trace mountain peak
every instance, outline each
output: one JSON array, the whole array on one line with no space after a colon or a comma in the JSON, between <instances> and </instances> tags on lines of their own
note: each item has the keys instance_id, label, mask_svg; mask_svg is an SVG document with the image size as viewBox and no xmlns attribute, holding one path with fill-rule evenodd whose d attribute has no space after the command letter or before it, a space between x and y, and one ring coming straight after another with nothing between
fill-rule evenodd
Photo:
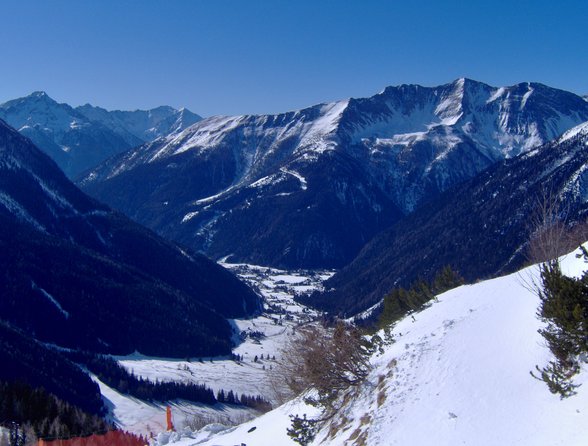
<instances>
[{"instance_id":1,"label":"mountain peak","mask_svg":"<svg viewBox=\"0 0 588 446\"><path fill-rule=\"evenodd\" d=\"M41 101L45 102L49 104L59 104L55 100L48 95L45 91L34 91L29 95L21 99L24 101L27 101L32 100Z\"/></svg>"}]
</instances>

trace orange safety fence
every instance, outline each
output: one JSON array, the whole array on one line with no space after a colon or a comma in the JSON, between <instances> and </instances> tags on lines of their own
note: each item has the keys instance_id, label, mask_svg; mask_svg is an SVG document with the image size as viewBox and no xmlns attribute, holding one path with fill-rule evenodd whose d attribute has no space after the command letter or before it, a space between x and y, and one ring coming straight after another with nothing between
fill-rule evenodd
<instances>
[{"instance_id":1,"label":"orange safety fence","mask_svg":"<svg viewBox=\"0 0 588 446\"><path fill-rule=\"evenodd\" d=\"M148 444L147 439L128 432L120 431L110 431L102 435L93 435L86 437L77 437L68 439L44 440L39 440L36 446L144 446Z\"/></svg>"}]
</instances>

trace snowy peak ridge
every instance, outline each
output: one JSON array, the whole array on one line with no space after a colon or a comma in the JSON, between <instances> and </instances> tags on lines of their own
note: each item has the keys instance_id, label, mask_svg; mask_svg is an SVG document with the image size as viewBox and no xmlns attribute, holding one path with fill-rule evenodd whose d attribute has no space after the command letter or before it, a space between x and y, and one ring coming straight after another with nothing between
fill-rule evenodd
<instances>
[{"instance_id":1,"label":"snowy peak ridge","mask_svg":"<svg viewBox=\"0 0 588 446\"><path fill-rule=\"evenodd\" d=\"M134 149L101 165L84 178L81 184L89 192L169 237L220 258L234 253L235 240L229 240L246 219L250 223L246 238L260 245L242 251L259 253L258 258L247 257L247 263L267 264L287 255L294 259L286 266L301 267L338 267L351 260L348 253L355 250L399 216L413 211L423 202L459 183L474 177L496 162L529 150L588 120L588 103L575 95L532 83L499 88L464 78L436 87L405 85L387 88L375 96L321 104L295 111L271 115L217 116L205 119L187 128ZM276 224L262 230L259 220L270 220L267 207L270 199L276 202L271 211L276 219L291 215L283 225ZM299 240L289 239L296 232L282 229L291 226L293 213L300 216L297 226ZM140 191L143 202L123 191L140 189L145 183L153 186ZM293 263L309 258L338 259L323 263ZM339 216L331 221L311 214L316 212ZM281 240L266 241L269 233ZM344 234L339 230L344 220L347 224ZM264 255L271 248L271 260Z\"/></svg>"},{"instance_id":2,"label":"snowy peak ridge","mask_svg":"<svg viewBox=\"0 0 588 446\"><path fill-rule=\"evenodd\" d=\"M180 131L202 118L186 109L179 110L166 106L161 106L147 111L137 110L132 112L118 111L110 111L87 104L74 109L70 105L57 103L44 92L38 91L25 97L12 100L0 105L0 118L29 138L40 148L58 163L61 169L71 177L97 165L105 159L139 145L170 133Z\"/></svg>"},{"instance_id":3,"label":"snowy peak ridge","mask_svg":"<svg viewBox=\"0 0 588 446\"><path fill-rule=\"evenodd\" d=\"M255 141L261 141L268 146L268 152L264 155L269 155L286 140L296 140L296 150L291 151L300 154L306 149L311 149L318 152L325 149L327 145L325 141L331 138L336 131L343 112L349 102L345 100L336 102L323 104L299 110L276 115L215 116L200 121L188 128L169 135L161 140L155 142L151 147L157 147L157 151L148 158L148 162L194 150L198 153L224 146L230 138L241 137L243 156L251 156L260 155Z\"/></svg>"},{"instance_id":4,"label":"snowy peak ridge","mask_svg":"<svg viewBox=\"0 0 588 446\"><path fill-rule=\"evenodd\" d=\"M588 112L580 97L567 92L552 89L541 84L525 82L508 87L497 88L466 78L461 78L451 83L437 87L424 87L416 85L402 85L398 87L388 87L381 93L371 98L353 100L354 113L350 112L350 121L347 126L347 132L350 139L356 143L366 138L385 140L379 142L394 146L400 146L416 140L434 139L426 133L438 133L437 126L452 126L450 133L463 142L469 138L493 152L499 152L501 157L510 157L530 149L561 135L572 122L579 123Z\"/></svg>"},{"instance_id":5,"label":"snowy peak ridge","mask_svg":"<svg viewBox=\"0 0 588 446\"><path fill-rule=\"evenodd\" d=\"M86 119L67 104L60 104L50 97L44 92L33 92L28 96L6 102L0 105L0 117L12 126L19 130L23 127L35 127L53 132L64 132L75 126L79 126L87 123Z\"/></svg>"},{"instance_id":6,"label":"snowy peak ridge","mask_svg":"<svg viewBox=\"0 0 588 446\"><path fill-rule=\"evenodd\" d=\"M46 92L42 91L34 91L27 97L36 98L46 98L50 99Z\"/></svg>"},{"instance_id":7,"label":"snowy peak ridge","mask_svg":"<svg viewBox=\"0 0 588 446\"><path fill-rule=\"evenodd\" d=\"M138 140L132 145L137 145L143 142L147 142L176 131L182 130L202 119L199 115L195 114L184 108L177 110L169 106L161 106L148 110L123 111L119 110L109 111L99 107L95 107L88 104L76 108L78 111L89 119L100 123L121 134L127 132L134 136Z\"/></svg>"}]
</instances>

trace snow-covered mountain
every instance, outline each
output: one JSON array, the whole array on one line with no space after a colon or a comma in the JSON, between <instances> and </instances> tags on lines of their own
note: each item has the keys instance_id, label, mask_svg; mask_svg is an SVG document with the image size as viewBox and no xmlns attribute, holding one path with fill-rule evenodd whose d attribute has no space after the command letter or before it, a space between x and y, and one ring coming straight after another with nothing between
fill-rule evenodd
<instances>
[{"instance_id":1,"label":"snow-covered mountain","mask_svg":"<svg viewBox=\"0 0 588 446\"><path fill-rule=\"evenodd\" d=\"M87 175L80 183L84 189L165 236L205 251L215 257L231 256L234 260L285 266L338 267L348 262L373 235L442 191L474 176L497 161L517 155L561 135L564 131L588 119L588 103L576 95L535 83L527 83L498 88L467 79L459 79L452 83L432 88L410 85L390 87L370 98L345 100L278 115L215 117L203 120L184 130L134 149L108 161Z\"/></svg>"},{"instance_id":2,"label":"snow-covered mountain","mask_svg":"<svg viewBox=\"0 0 588 446\"><path fill-rule=\"evenodd\" d=\"M58 103L43 92L39 91L27 96L0 104L0 118L29 138L40 148L53 158L69 177L73 177L112 156L168 133L182 129L198 121L200 117L184 109L176 110L170 107L161 107L147 111L124 112L120 111L110 112L100 108L87 105L75 108L65 104Z\"/></svg>"},{"instance_id":3,"label":"snow-covered mountain","mask_svg":"<svg viewBox=\"0 0 588 446\"><path fill-rule=\"evenodd\" d=\"M255 314L261 306L257 295L228 271L201 255L191 254L84 194L66 178L54 162L15 130L0 121L0 269L4 277L0 282L0 320L5 320L40 340L67 347L114 353L130 353L136 350L158 355L187 357L194 354L229 354L231 346L232 330L227 319Z\"/></svg>"},{"instance_id":4,"label":"snow-covered mountain","mask_svg":"<svg viewBox=\"0 0 588 446\"><path fill-rule=\"evenodd\" d=\"M538 209L544 197L564 203L562 212L570 225L584 222L588 215L588 122L573 128L557 139L518 157L500 162L474 178L456 186L374 237L362 250L355 259L325 284L329 290L323 294L316 294L305 302L330 311L354 314L375 304L396 286L407 286L419 277L430 279L447 264L458 270L469 282L510 272L520 267L527 259L527 245L533 231ZM418 259L427 259L426 264L419 263Z\"/></svg>"},{"instance_id":5,"label":"snow-covered mountain","mask_svg":"<svg viewBox=\"0 0 588 446\"><path fill-rule=\"evenodd\" d=\"M143 142L151 141L168 134L180 131L201 120L202 119L199 115L195 114L184 108L178 110L168 106L162 106L149 110L121 111L119 110L111 111L87 104L74 109L91 121L99 122L123 137L130 133L135 138ZM133 147L137 145L132 138L129 142Z\"/></svg>"},{"instance_id":6,"label":"snow-covered mountain","mask_svg":"<svg viewBox=\"0 0 588 446\"><path fill-rule=\"evenodd\" d=\"M529 372L546 365L553 357L537 330L543 326L536 315L540 300L527 284L539 280L538 268L534 266L517 273L473 285L466 285L439 295L430 307L397 323L391 332L395 342L385 347L384 352L371 358L373 369L359 389L351 391L334 417L326 422L311 445L422 446L450 446L461 444L484 446L506 445L563 446L582 446L588 436L588 368L586 363L574 382L582 385L575 396L563 400L549 392L546 384L532 377ZM156 446L167 444L175 446L253 444L257 446L297 445L286 433L291 424L290 415L313 417L317 410L295 399L258 418L233 428L212 425L195 432L162 433ZM572 252L561 261L563 273L576 277L588 266Z\"/></svg>"}]
</instances>

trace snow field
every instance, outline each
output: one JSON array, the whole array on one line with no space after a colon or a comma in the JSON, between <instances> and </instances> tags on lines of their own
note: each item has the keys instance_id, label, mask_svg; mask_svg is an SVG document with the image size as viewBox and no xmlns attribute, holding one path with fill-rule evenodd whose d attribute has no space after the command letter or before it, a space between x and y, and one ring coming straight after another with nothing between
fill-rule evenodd
<instances>
[{"instance_id":1,"label":"snow field","mask_svg":"<svg viewBox=\"0 0 588 446\"><path fill-rule=\"evenodd\" d=\"M144 435L151 438L166 430L166 410L167 404L161 404L149 403L120 393L104 384L95 377L92 378L98 383L105 404L110 412L110 420L124 430L134 433ZM217 419L227 424L231 424L235 422L242 422L255 416L256 412L250 409L218 404L213 407L184 401L176 401L169 404L172 411L173 422L176 428L180 430L195 417L200 417L213 420Z\"/></svg>"}]
</instances>

